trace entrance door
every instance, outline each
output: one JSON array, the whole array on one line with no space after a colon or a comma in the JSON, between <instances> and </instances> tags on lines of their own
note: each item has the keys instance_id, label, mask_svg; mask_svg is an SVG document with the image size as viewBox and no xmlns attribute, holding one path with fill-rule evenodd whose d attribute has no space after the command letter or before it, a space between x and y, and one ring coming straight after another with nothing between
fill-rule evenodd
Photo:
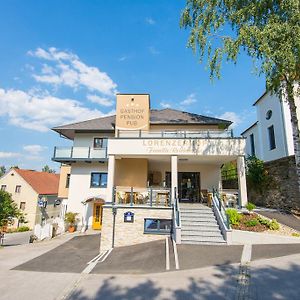
<instances>
[{"instance_id":1,"label":"entrance door","mask_svg":"<svg viewBox=\"0 0 300 300\"><path fill-rule=\"evenodd\" d=\"M92 228L96 230L100 230L102 226L102 203L94 203L93 212L93 219Z\"/></svg>"},{"instance_id":2,"label":"entrance door","mask_svg":"<svg viewBox=\"0 0 300 300\"><path fill-rule=\"evenodd\" d=\"M178 172L178 191L179 201L184 202L200 202L200 173L198 172ZM171 187L171 174L170 172L166 172L166 183L168 187Z\"/></svg>"}]
</instances>

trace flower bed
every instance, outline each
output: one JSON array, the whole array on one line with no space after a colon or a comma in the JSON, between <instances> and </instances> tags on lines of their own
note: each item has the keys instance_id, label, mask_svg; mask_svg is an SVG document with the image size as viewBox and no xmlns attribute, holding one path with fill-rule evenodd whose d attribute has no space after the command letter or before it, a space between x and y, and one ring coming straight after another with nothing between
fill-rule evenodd
<instances>
[{"instance_id":1,"label":"flower bed","mask_svg":"<svg viewBox=\"0 0 300 300\"><path fill-rule=\"evenodd\" d=\"M258 232L262 232L270 230L279 230L280 228L279 224L275 219L271 220L262 217L255 213L239 213L237 210L233 209L227 209L226 214L228 215L230 224L233 229L247 231Z\"/></svg>"}]
</instances>

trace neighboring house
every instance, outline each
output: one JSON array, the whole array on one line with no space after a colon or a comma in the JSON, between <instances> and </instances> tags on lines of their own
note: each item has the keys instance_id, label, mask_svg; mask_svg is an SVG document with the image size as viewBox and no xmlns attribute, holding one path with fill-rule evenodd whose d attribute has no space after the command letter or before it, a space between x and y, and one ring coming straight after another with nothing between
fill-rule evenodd
<instances>
[{"instance_id":1,"label":"neighboring house","mask_svg":"<svg viewBox=\"0 0 300 300\"><path fill-rule=\"evenodd\" d=\"M289 105L284 99L280 99L278 95L266 92L252 105L256 107L257 117L257 121L243 132L241 135L246 138L246 153L250 156L255 156L264 161L270 161L293 155L294 155L293 136L292 132L291 117ZM296 100L296 105L298 108L298 121L300 121L300 102L298 97Z\"/></svg>"},{"instance_id":2,"label":"neighboring house","mask_svg":"<svg viewBox=\"0 0 300 300\"><path fill-rule=\"evenodd\" d=\"M45 172L38 172L36 171L13 168L0 178L0 189L9 192L12 196L12 198L17 205L24 213L27 221L26 226L33 228L35 224L40 224L49 222L54 218L59 217L60 213L60 205L56 205L55 201L57 200L59 179L59 175ZM23 224L18 224L17 219L13 226L14 227L18 227ZM40 207L39 202L44 204L45 207Z\"/></svg>"},{"instance_id":3,"label":"neighboring house","mask_svg":"<svg viewBox=\"0 0 300 300\"><path fill-rule=\"evenodd\" d=\"M69 190L70 179L71 171L71 166L63 164L62 163L60 170L59 186L58 191L58 199L62 200L61 201L61 218L64 219L65 213L67 209L68 198Z\"/></svg>"},{"instance_id":4,"label":"neighboring house","mask_svg":"<svg viewBox=\"0 0 300 300\"><path fill-rule=\"evenodd\" d=\"M211 200L213 189L221 190L221 167L225 162L236 161L238 169L239 193L238 206L245 206L247 199L244 158L245 152L245 138L236 138L228 128L232 123L229 121L171 109L150 109L150 96L146 94L133 95L117 94L116 115L99 118L53 128L58 134L74 142L71 147L55 147L53 160L71 166L67 206L67 211L78 212L80 220L78 225L84 230L88 227L101 230L101 250L108 249L112 246L126 245L163 238L163 234L169 234L175 220L173 208L178 199L177 209L182 206ZM214 237L209 236L209 232L204 242L213 241ZM180 214L176 214L176 219L180 218ZM64 186L65 180L60 182Z\"/></svg>"}]
</instances>

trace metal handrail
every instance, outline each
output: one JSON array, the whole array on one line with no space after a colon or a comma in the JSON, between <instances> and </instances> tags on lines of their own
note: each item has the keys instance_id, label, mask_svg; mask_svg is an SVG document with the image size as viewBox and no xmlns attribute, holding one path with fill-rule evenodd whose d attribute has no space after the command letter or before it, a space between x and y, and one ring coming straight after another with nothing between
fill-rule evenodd
<instances>
[{"instance_id":1,"label":"metal handrail","mask_svg":"<svg viewBox=\"0 0 300 300\"><path fill-rule=\"evenodd\" d=\"M219 211L220 213L220 215L225 225L227 230L231 229L229 219L227 214L226 213L226 209L221 200L219 194L217 190L213 189L213 199L212 199L214 204Z\"/></svg>"}]
</instances>

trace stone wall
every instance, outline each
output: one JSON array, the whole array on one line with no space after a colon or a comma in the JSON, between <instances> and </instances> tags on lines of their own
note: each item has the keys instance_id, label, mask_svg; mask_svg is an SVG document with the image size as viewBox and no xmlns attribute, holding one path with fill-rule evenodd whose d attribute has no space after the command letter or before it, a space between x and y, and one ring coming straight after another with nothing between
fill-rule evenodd
<instances>
[{"instance_id":1,"label":"stone wall","mask_svg":"<svg viewBox=\"0 0 300 300\"><path fill-rule=\"evenodd\" d=\"M172 219L172 212L171 208L160 208L127 207L116 207L115 230L115 237L114 246L116 247L132 245L156 240L165 239L165 235L153 234L144 234L144 219L149 218ZM103 208L102 226L100 250L103 251L108 250L112 247L113 225L113 218L112 207L106 204ZM124 222L124 213L129 211L134 213L134 222L130 223Z\"/></svg>"},{"instance_id":2,"label":"stone wall","mask_svg":"<svg viewBox=\"0 0 300 300\"><path fill-rule=\"evenodd\" d=\"M299 192L297 178L295 162L295 156L290 156L275 160L265 163L265 168L272 179L272 183L269 189L262 195L258 194L249 187L248 190L248 200L260 206L279 209L285 211L289 212L293 209L300 210L300 194Z\"/></svg>"}]
</instances>

